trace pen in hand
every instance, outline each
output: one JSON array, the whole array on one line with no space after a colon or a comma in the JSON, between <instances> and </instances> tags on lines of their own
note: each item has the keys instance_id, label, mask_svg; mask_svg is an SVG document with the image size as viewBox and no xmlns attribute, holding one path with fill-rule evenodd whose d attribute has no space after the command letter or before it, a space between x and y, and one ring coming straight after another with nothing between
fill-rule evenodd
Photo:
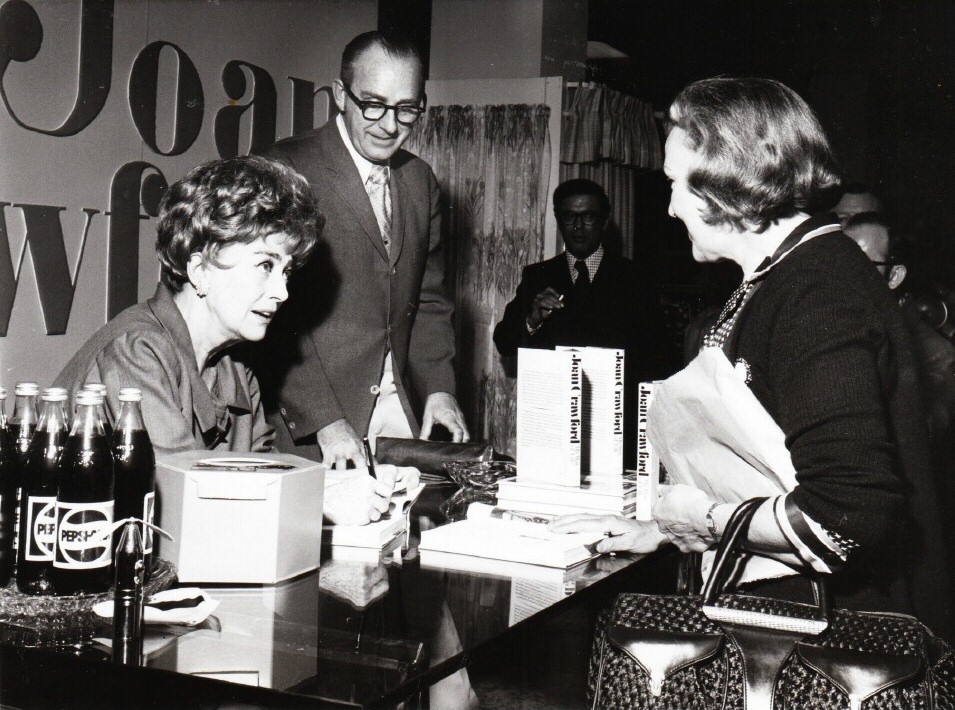
<instances>
[{"instance_id":1,"label":"pen in hand","mask_svg":"<svg viewBox=\"0 0 955 710\"><path fill-rule=\"evenodd\" d=\"M367 467L369 474L372 478L377 478L374 465L372 453L368 438L367 436L363 438L363 444Z\"/></svg>"}]
</instances>

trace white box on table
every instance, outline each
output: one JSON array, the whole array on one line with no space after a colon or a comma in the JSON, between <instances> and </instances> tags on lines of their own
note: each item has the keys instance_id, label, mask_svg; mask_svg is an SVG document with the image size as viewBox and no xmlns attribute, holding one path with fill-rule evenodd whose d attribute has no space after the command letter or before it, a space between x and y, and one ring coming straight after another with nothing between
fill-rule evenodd
<instances>
[{"instance_id":1,"label":"white box on table","mask_svg":"<svg viewBox=\"0 0 955 710\"><path fill-rule=\"evenodd\" d=\"M158 525L175 537L173 542L158 536L158 555L176 565L180 582L273 584L318 568L320 563L323 500L325 472L321 464L290 454L236 454L203 450L175 454L157 459L156 474ZM294 469L246 471L218 470L196 470L193 465L202 460L239 456L293 465Z\"/></svg>"}]
</instances>

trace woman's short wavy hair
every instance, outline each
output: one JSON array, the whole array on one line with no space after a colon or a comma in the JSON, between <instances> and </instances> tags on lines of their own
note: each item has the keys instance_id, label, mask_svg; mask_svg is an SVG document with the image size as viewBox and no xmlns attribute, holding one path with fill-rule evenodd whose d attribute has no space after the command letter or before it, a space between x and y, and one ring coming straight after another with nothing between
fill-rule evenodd
<instances>
[{"instance_id":1,"label":"woman's short wavy hair","mask_svg":"<svg viewBox=\"0 0 955 710\"><path fill-rule=\"evenodd\" d=\"M302 266L314 248L324 222L318 212L310 186L300 174L278 161L256 156L244 156L207 162L196 167L168 189L160 203L156 247L161 266L161 281L176 293L188 282L187 267L192 254L199 253L213 264L221 247L235 242L249 243L272 234L282 233L288 236L287 244L294 268Z\"/></svg>"},{"instance_id":2,"label":"woman's short wavy hair","mask_svg":"<svg viewBox=\"0 0 955 710\"><path fill-rule=\"evenodd\" d=\"M701 161L688 177L688 188L707 203L702 219L709 225L729 225L738 230L764 231L773 221L801 212L812 213L831 205L841 183L838 166L832 150L816 116L800 96L778 81L759 78L713 78L695 82L684 88L670 107L669 124L684 130L689 147L701 155Z\"/></svg>"}]
</instances>

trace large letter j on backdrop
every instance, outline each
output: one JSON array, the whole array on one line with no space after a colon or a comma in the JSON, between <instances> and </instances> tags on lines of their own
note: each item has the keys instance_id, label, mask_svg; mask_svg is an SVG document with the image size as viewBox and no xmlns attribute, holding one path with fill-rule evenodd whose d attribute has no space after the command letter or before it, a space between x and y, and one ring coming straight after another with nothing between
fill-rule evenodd
<instances>
[{"instance_id":1,"label":"large letter j on backdrop","mask_svg":"<svg viewBox=\"0 0 955 710\"><path fill-rule=\"evenodd\" d=\"M110 92L113 46L113 0L82 0L79 58L79 77L76 99L69 115L58 128L50 129L29 125L19 118L6 91L3 80L11 61L29 62L39 53L43 40L43 27L33 7L23 0L9 0L0 7L0 96L6 109L17 124L28 130L55 136L71 136L80 132L94 120L102 109ZM31 97L24 97L25 102Z\"/></svg>"}]
</instances>

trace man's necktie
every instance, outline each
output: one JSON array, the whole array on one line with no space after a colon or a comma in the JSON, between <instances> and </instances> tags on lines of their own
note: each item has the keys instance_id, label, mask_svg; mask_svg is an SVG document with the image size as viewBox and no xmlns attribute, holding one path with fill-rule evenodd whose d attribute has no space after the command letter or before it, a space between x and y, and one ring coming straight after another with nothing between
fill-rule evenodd
<instances>
[{"instance_id":1,"label":"man's necktie","mask_svg":"<svg viewBox=\"0 0 955 710\"><path fill-rule=\"evenodd\" d=\"M583 260L576 260L574 267L577 273L577 278L574 284L574 292L579 295L586 293L589 289L590 285L590 280L589 271L586 262Z\"/></svg>"},{"instance_id":2,"label":"man's necktie","mask_svg":"<svg viewBox=\"0 0 955 710\"><path fill-rule=\"evenodd\" d=\"M381 165L373 165L365 185L381 234L386 251L390 254L392 205L389 182L389 168Z\"/></svg>"}]
</instances>

